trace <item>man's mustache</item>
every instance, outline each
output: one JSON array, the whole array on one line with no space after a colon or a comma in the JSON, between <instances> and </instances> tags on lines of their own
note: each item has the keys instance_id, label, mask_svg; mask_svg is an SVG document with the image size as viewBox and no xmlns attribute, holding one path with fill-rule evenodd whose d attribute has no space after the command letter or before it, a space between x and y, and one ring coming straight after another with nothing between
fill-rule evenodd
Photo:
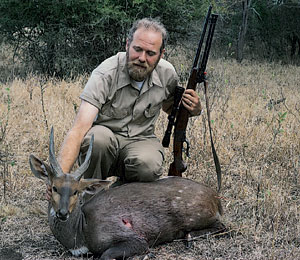
<instances>
[{"instance_id":1,"label":"man's mustache","mask_svg":"<svg viewBox=\"0 0 300 260\"><path fill-rule=\"evenodd\" d=\"M138 62L133 62L132 64L146 69L148 68L148 66L142 63Z\"/></svg>"}]
</instances>

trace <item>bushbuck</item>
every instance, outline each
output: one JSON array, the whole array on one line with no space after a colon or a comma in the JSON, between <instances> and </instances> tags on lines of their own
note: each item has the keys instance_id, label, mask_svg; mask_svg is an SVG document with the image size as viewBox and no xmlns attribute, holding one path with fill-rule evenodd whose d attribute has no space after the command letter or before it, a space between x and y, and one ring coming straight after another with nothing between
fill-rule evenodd
<instances>
[{"instance_id":1,"label":"bushbuck","mask_svg":"<svg viewBox=\"0 0 300 260\"><path fill-rule=\"evenodd\" d=\"M54 138L52 129L50 134L49 161L50 165L31 155L29 160L31 169L35 176L45 180L52 188L52 196L49 202L48 217L50 227L56 239L74 255L78 256L90 252L100 257L101 260L125 258L133 255L146 253L149 247L166 242L185 237L189 232L208 228L217 222L222 212L221 204L216 192L204 185L186 178L176 177L163 178L153 182L142 182L130 183L115 187L102 188L108 186L108 181L93 179L81 179L89 164L92 149L93 139L92 137L84 163L72 174L64 174L54 154ZM85 194L90 194L87 199Z\"/></svg>"}]
</instances>

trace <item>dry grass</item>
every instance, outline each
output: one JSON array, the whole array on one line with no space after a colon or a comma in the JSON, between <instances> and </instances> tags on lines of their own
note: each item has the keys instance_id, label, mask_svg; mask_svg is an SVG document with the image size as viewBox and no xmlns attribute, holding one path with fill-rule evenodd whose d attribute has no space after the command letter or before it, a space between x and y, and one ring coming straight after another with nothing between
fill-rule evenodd
<instances>
[{"instance_id":1,"label":"dry grass","mask_svg":"<svg viewBox=\"0 0 300 260\"><path fill-rule=\"evenodd\" d=\"M293 259L300 259L299 189L300 121L300 67L246 62L241 65L233 61L221 60L211 60L208 70L210 85L210 99L216 148L222 165L223 179L221 194L224 211L223 221L232 232L230 236L210 237L196 241L192 249L186 250L182 242L176 242L151 249L158 259ZM5 249L1 255L11 252L10 259L21 259L19 253L26 259L73 259L53 237L48 227L46 212L47 204L44 198L45 186L31 175L28 163L28 154L33 153L43 159L47 159L49 126L54 126L57 150L73 120L79 101L78 97L86 78L82 77L71 82L51 80L44 81L37 77L33 76L24 81L16 79L7 85L2 85L0 92L0 121L6 122L8 110L7 100L9 95L11 100L6 134L1 142L0 187L1 200L0 209L0 248ZM202 117L190 119L188 135L191 145L191 157L186 159L189 166L185 176L205 183L216 189L216 179L210 146L205 113ZM165 115L161 115L157 127L157 133L161 138L167 124ZM171 149L166 151L166 171L171 160ZM285 101L274 105L268 104L271 99L280 100L284 97ZM178 61L173 57L175 64L182 69L182 60ZM44 103L44 111L41 103L42 99ZM45 90L42 98L41 89Z\"/></svg>"}]
</instances>

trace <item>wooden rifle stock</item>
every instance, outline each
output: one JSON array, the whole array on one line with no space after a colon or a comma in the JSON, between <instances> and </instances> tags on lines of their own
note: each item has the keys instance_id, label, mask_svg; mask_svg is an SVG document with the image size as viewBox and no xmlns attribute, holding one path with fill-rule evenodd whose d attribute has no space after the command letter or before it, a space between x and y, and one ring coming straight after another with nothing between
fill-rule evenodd
<instances>
[{"instance_id":1,"label":"wooden rifle stock","mask_svg":"<svg viewBox=\"0 0 300 260\"><path fill-rule=\"evenodd\" d=\"M186 130L188 122L189 117L189 113L187 109L181 103L176 119L174 134L173 149L173 154L174 160L171 164L169 169L168 176L178 176L182 177L182 173L187 169L187 164L183 161L182 154L184 147L184 142L186 145L186 153L189 157L189 144L186 138ZM196 90L197 80L197 70L193 69L189 78L187 88Z\"/></svg>"}]
</instances>

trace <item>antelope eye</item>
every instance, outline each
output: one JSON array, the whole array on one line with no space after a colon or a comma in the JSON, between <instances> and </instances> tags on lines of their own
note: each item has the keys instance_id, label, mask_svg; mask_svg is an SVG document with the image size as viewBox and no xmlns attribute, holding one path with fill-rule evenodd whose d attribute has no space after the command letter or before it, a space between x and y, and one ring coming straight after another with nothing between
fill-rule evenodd
<instances>
[{"instance_id":1,"label":"antelope eye","mask_svg":"<svg viewBox=\"0 0 300 260\"><path fill-rule=\"evenodd\" d=\"M73 194L73 196L77 195L78 191L76 190Z\"/></svg>"},{"instance_id":2,"label":"antelope eye","mask_svg":"<svg viewBox=\"0 0 300 260\"><path fill-rule=\"evenodd\" d=\"M52 190L55 192L57 192L57 188L54 186L53 185Z\"/></svg>"}]
</instances>

